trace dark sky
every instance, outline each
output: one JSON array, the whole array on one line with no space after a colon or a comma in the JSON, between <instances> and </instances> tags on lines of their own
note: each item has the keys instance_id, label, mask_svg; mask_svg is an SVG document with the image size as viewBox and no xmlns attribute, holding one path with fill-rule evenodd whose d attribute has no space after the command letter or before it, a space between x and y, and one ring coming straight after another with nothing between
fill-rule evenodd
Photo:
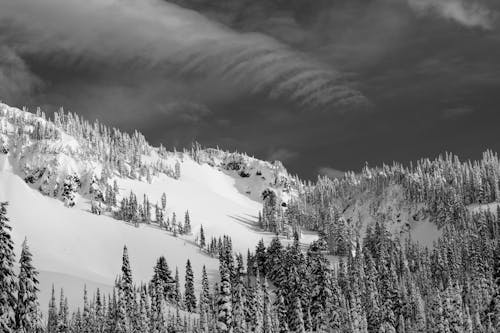
<instances>
[{"instance_id":1,"label":"dark sky","mask_svg":"<svg viewBox=\"0 0 500 333\"><path fill-rule=\"evenodd\" d=\"M372 165L397 161L405 162L450 151L464 158L478 158L485 149L500 150L500 4L493 0L295 0L291 1L271 0L239 1L175 0L183 9L161 0L45 0L0 0L0 99L16 106L39 106L50 112L61 106L86 117L128 130L139 129L152 143L181 148L196 140L203 145L242 151L263 159L281 159L291 172L313 180L318 172L335 174L335 170L359 170L367 162Z\"/></svg>"}]
</instances>

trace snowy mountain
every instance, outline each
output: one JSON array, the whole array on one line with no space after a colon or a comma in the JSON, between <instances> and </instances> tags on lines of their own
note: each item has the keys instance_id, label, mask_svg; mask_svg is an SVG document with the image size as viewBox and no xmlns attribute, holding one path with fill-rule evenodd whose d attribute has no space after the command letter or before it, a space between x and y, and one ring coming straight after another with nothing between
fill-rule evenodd
<instances>
[{"instance_id":1,"label":"snowy mountain","mask_svg":"<svg viewBox=\"0 0 500 333\"><path fill-rule=\"evenodd\" d=\"M119 270L119 260L123 246L128 245L134 277L138 281L151 279L153 263L160 255L164 255L172 267L184 267L187 259L191 258L196 279L201 279L202 264L206 265L212 278L217 274L217 260L202 252L197 243L201 225L208 243L211 237L230 236L237 252L246 253L247 249L253 249L261 237L268 243L274 235L257 228L257 217L262 207L262 192L272 190L286 202L301 185L297 179L289 175L281 163L261 161L243 154L226 152L216 149L202 149L196 146L191 151L167 152L163 147L154 148L137 132L131 136L95 123L91 125L82 121L76 115L59 113L50 122L40 110L35 114L0 104L0 201L9 201L8 214L13 226L13 237L18 247L26 236L35 255L35 264L41 272L42 305L46 306L51 283L79 294L69 295L70 304L79 304L83 284L110 288ZM166 207L162 214L171 221L174 212L179 222L183 220L185 212L189 211L192 229L191 233L175 237L157 224L154 217L140 223L126 222L116 219L118 206L106 208L106 190L117 184L116 201L128 197L131 192L141 201L146 195L151 204L151 214L155 215L153 206L160 205L162 194L166 193ZM316 238L315 233L305 233L302 242L308 243ZM91 214L92 205L99 205L102 215Z\"/></svg>"},{"instance_id":2,"label":"snowy mountain","mask_svg":"<svg viewBox=\"0 0 500 333\"><path fill-rule=\"evenodd\" d=\"M457 331L494 331L500 324L500 308L500 161L496 153L485 151L481 160L463 162L451 154L405 166L396 163L345 174L342 178L319 177L315 183L306 183L288 173L280 162L267 162L242 154L202 148L197 144L181 152L152 147L140 133L130 135L95 122L91 124L70 113L58 112L51 121L39 110L34 114L0 104L0 202L9 201L8 207L0 203L0 231L3 260L2 281L23 280L8 289L22 298L12 312L24 311L26 303L37 314L36 298L24 299L21 294L35 284L32 279L34 267L40 271L41 301L43 312L51 297L51 286L64 289L67 300L49 302L47 332L60 332L59 327L76 327L78 331L99 331L105 326L113 332L129 332L132 328L154 326L157 330L223 332L252 330L258 332L352 331L357 332L425 332L438 325L458 327ZM5 216L9 217L17 256L22 258L18 275L8 273L14 263ZM84 296L83 314L76 310L69 321L68 303L72 310L82 306L83 285L93 294ZM106 309L97 288L108 301ZM33 268L28 247L33 251Z\"/></svg>"}]
</instances>

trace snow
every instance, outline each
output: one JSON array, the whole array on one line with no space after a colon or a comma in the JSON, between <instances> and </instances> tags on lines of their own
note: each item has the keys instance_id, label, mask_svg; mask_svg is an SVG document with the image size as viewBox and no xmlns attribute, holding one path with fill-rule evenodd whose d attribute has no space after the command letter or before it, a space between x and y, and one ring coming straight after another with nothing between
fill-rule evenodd
<instances>
[{"instance_id":1,"label":"snow","mask_svg":"<svg viewBox=\"0 0 500 333\"><path fill-rule=\"evenodd\" d=\"M125 243L128 248L135 281L149 281L157 257L164 255L173 271L177 265L182 279L186 259L191 257L195 277L201 278L202 265L205 264L213 276L217 271L217 260L199 252L197 247L182 239L169 236L165 232L151 227L143 226L137 228L106 216L97 216L78 209L67 208L58 200L44 196L27 185L13 172L12 165L5 154L0 159L0 201L9 201L8 213L13 229L13 238L19 254L22 241L26 236L34 255L34 263L39 270L63 274L86 281L104 285L112 286L116 276L120 271L122 250ZM51 283L45 280L40 289L47 291Z\"/></svg>"},{"instance_id":2,"label":"snow","mask_svg":"<svg viewBox=\"0 0 500 333\"><path fill-rule=\"evenodd\" d=\"M393 235L402 239L409 237L414 241L424 246L432 247L434 242L440 237L442 233L434 223L430 222L430 217L425 212L423 204L410 204L404 199L402 186L392 184L387 187L378 195L366 192L361 193L343 207L342 208L344 218L354 224L358 231L361 239L365 236L368 225L374 225L376 221L383 220L388 231Z\"/></svg>"},{"instance_id":3,"label":"snow","mask_svg":"<svg viewBox=\"0 0 500 333\"><path fill-rule=\"evenodd\" d=\"M468 208L471 212L476 213L483 211L490 211L495 214L497 213L497 209L499 205L500 207L500 203L496 202L492 202L494 203L484 204L472 204L468 206Z\"/></svg>"},{"instance_id":4,"label":"snow","mask_svg":"<svg viewBox=\"0 0 500 333\"><path fill-rule=\"evenodd\" d=\"M44 195L24 182L15 168L15 161L7 155L0 155L0 201L9 201L8 213L13 229L13 237L19 254L23 238L27 237L34 256L34 263L41 272L42 305L47 304L52 283L49 277L63 274L71 277L67 279L60 278L56 287L62 287L75 298L75 304L80 304L79 296L85 283L89 285L89 292L92 286L111 286L120 270L123 245L127 245L136 282L150 280L157 257L164 255L173 271L178 266L182 282L186 260L191 259L196 280L195 285L199 288L202 266L206 265L212 281L217 278L218 261L201 252L193 240L202 224L208 241L213 236L230 235L235 251L245 254L248 248L253 249L262 237L267 244L274 235L257 229L255 225L258 211L262 208L261 204L242 194L235 186L235 178L205 164L201 165L189 159L182 163L182 175L179 180L163 175L154 178L152 184L130 179L117 179L121 194L127 194L131 189L141 198L145 192L153 202L160 199L162 193L167 192L167 213L176 212L179 221L183 220L184 212L189 209L194 235L177 238L154 226L141 225L137 228L107 216L98 216L89 213L89 202L79 197L77 207L68 208L59 200ZM307 233L302 241L310 242L317 238L315 234ZM79 280L81 286L74 290ZM46 272L52 272L47 277Z\"/></svg>"},{"instance_id":5,"label":"snow","mask_svg":"<svg viewBox=\"0 0 500 333\"><path fill-rule=\"evenodd\" d=\"M159 161L173 168L176 162L180 162L181 176L178 180L164 173L152 177L151 184L142 179L120 178L116 173L108 182L117 181L121 197L126 196L133 190L140 202L145 193L152 204L159 203L162 193L166 192L168 217L176 212L178 222L183 222L184 214L189 209L193 234L177 237L153 224L136 227L106 215L99 216L90 213L90 203L85 189L76 194L76 207L66 208L61 200L43 194L50 194L49 190L38 191L43 178L38 183L28 184L23 179L37 170L48 170L43 177L50 177L50 186L62 182L67 175L78 175L83 182L93 175L100 176L103 165L88 153L85 142L80 142L60 129L58 138L34 142L24 139L14 140L18 124L10 121L8 115L14 114L19 118L46 122L35 115L0 103L0 141L8 145L10 153L0 155L0 201L9 201L8 213L13 229L13 235L18 255L22 241L26 237L34 255L34 264L40 272L41 290L41 305L45 308L49 300L52 284L58 289L64 288L71 305L80 305L84 284L88 285L89 294L97 287L109 292L120 270L123 245L127 246L136 283L149 280L152 276L154 263L159 256L164 255L172 271L178 266L182 285L184 277L184 269L187 258L191 260L195 277L195 287L200 288L201 269L205 264L211 281L218 279L218 260L203 253L194 242L202 224L207 242L213 237L227 235L231 237L234 250L245 255L249 247L252 251L262 237L267 244L275 235L261 230L256 226L258 213L262 209L261 192L271 187L284 200L292 195L290 183L294 181L279 162L265 162L243 154L226 152L216 149L198 150L196 161L188 154L166 152L161 157L156 148L150 147L148 154L141 157L142 162L152 164ZM318 238L315 233L305 233L302 242L309 243ZM238 163L238 171L227 167L229 162ZM240 171L244 172L249 176L241 177Z\"/></svg>"}]
</instances>

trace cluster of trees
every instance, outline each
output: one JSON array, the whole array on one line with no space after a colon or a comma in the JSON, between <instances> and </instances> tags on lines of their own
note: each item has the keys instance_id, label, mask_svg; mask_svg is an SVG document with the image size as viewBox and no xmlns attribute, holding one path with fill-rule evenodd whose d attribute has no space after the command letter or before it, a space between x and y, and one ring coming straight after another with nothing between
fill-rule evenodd
<instances>
[{"instance_id":1,"label":"cluster of trees","mask_svg":"<svg viewBox=\"0 0 500 333\"><path fill-rule=\"evenodd\" d=\"M18 149L12 150L17 153L26 151L25 147L29 147L31 152L39 153L45 156L56 156L61 153L83 160L98 162L102 167L102 173L98 178L92 168L79 175L69 175L62 180L57 159L49 160L43 165L31 165L27 159L21 167L26 174L25 181L33 184L37 183L39 189L45 194L56 197L61 196L67 206L73 206L75 194L80 191L84 195L89 194L91 198L95 199L95 192L103 194L107 189L109 179L117 175L124 177L152 182L152 177L162 173L174 178L179 179L182 172L178 158L173 167L168 159L177 155L175 151L171 154L162 146L155 148L149 145L143 135L136 131L132 136L115 128L106 127L97 121L92 124L75 114L71 113L65 113L62 109L54 114L51 120L38 108L36 114L28 116L17 111L3 110L1 116L6 118L9 123L14 125L16 131L4 133L12 137L9 142L14 143ZM52 140L64 140L69 144L74 137L78 143L78 147L47 144ZM9 149L2 144L3 149L6 153ZM72 137L66 137L65 133Z\"/></svg>"},{"instance_id":2,"label":"cluster of trees","mask_svg":"<svg viewBox=\"0 0 500 333\"><path fill-rule=\"evenodd\" d=\"M462 224L469 219L468 215L468 205L500 202L499 182L500 174L500 163L497 154L487 150L480 161L461 162L456 155L447 154L434 160L423 159L407 167L397 163L373 168L367 166L358 174L349 171L343 178L332 179L320 176L315 184L305 184L298 188L299 195L290 202L282 219L285 225L296 225L325 234L337 233L339 223L345 223L347 228L340 233L351 235L353 241L357 234L352 221L343 221L342 212L358 199L370 197L375 199L383 197L388 189L401 188L401 203L407 206L421 205L428 217L440 227L451 224Z\"/></svg>"},{"instance_id":3,"label":"cluster of trees","mask_svg":"<svg viewBox=\"0 0 500 333\"><path fill-rule=\"evenodd\" d=\"M178 268L173 275L164 256L159 258L154 268L154 274L150 282L139 286L134 285L127 247L124 247L121 273L118 277L112 295L104 295L98 288L91 299L85 287L83 294L83 309L70 313L67 300L62 289L58 307L53 289L49 307L46 333L92 332L94 333L111 332L115 333L128 332L193 332L198 325L196 316L192 316L197 306L194 288L194 277L190 260L186 264L185 273L184 292L182 292ZM206 270L204 269L204 278L207 279Z\"/></svg>"},{"instance_id":4,"label":"cluster of trees","mask_svg":"<svg viewBox=\"0 0 500 333\"><path fill-rule=\"evenodd\" d=\"M122 177L129 177L135 179L147 179L151 181L151 177L163 173L175 178L180 178L180 166L178 162L173 169L164 157L168 156L167 150L162 146L155 148L151 147L142 134L136 131L131 135L114 128L107 127L97 121L91 123L76 114L61 109L53 115L52 119L48 118L38 107L33 117L25 117L22 113L5 111L3 115L10 122L14 124L18 129L15 133L15 142L21 145L25 145L31 141L45 153L56 153L65 148L43 145L44 140L57 140L62 138L61 130L76 139L81 147L78 153L88 159L100 162L104 170L109 174L116 172ZM159 159L143 159L142 156L152 156L158 153Z\"/></svg>"},{"instance_id":5,"label":"cluster of trees","mask_svg":"<svg viewBox=\"0 0 500 333\"><path fill-rule=\"evenodd\" d=\"M267 231L273 232L277 235L282 235L289 239L298 235L300 239L301 233L301 229L299 221L296 219L297 211L295 206L287 207L287 203L283 202L272 189L267 189L262 193L263 203L263 207L262 212L259 212L258 219L258 223L261 228Z\"/></svg>"},{"instance_id":6,"label":"cluster of trees","mask_svg":"<svg viewBox=\"0 0 500 333\"><path fill-rule=\"evenodd\" d=\"M38 273L32 264L32 255L25 239L22 245L22 249L19 261L19 273L15 275L14 264L15 260L14 245L10 235L11 228L8 222L6 207L7 203L0 203L0 331L5 333L18 332L29 332L37 333L43 331L43 324L37 295L38 289L38 281L37 277Z\"/></svg>"},{"instance_id":7,"label":"cluster of trees","mask_svg":"<svg viewBox=\"0 0 500 333\"><path fill-rule=\"evenodd\" d=\"M305 252L296 238L292 244L284 246L277 237L267 246L261 240L253 253L248 252L246 264L242 255L233 253L231 239L225 238L218 254L220 280L211 287L204 268L200 295L195 296L191 263L186 263L184 291L180 289L178 270L173 276L164 257L158 259L151 282L137 287L133 285L127 251L123 255L122 273L117 280L115 292L106 299L98 291L90 302L84 295L84 309L69 316L64 300L60 302L63 314L62 318L67 318L68 332L133 332L137 330L152 332L355 332L475 332L495 333L500 329L500 243L490 232L480 216L467 233L457 231L454 226L445 227L445 234L431 251L408 240L404 242L395 241L383 224L377 224L368 230L362 244L358 242L342 257L325 256L327 244L322 240L312 243ZM55 323L61 321L61 310L57 311L54 297L49 312L49 322Z\"/></svg>"},{"instance_id":8,"label":"cluster of trees","mask_svg":"<svg viewBox=\"0 0 500 333\"><path fill-rule=\"evenodd\" d=\"M492 221L486 221L487 213L474 217L468 230L457 230L453 225L445 227L443 236L432 250L417 245L410 240L403 242L395 241L382 223L368 229L365 239L348 249L346 257L326 257L327 245L323 238L311 245L306 254L302 253L297 242L284 248L276 238L266 249L262 241L257 247L255 254L249 256L247 272L251 275L267 277L275 288L276 300L283 296L288 329L293 332L302 331L302 324L295 326L296 297L300 298L300 304L305 331L326 332L498 332L500 328L500 242L491 229Z\"/></svg>"},{"instance_id":9,"label":"cluster of trees","mask_svg":"<svg viewBox=\"0 0 500 333\"><path fill-rule=\"evenodd\" d=\"M91 300L84 290L84 307L71 314L63 293L58 308L54 296L49 305L47 332L269 332L477 332L491 333L500 331L500 245L498 216L490 212L472 213L466 224L451 224L443 227L443 235L432 249L422 247L408 239L404 241L394 239L381 222L369 227L363 240L350 245L344 256L327 256L328 244L323 237L304 250L296 236L292 244L284 246L276 236L267 247L261 239L253 253L249 251L246 256L246 264L242 255L233 253L231 238L224 236L218 249L220 279L211 287L204 268L200 295L195 295L194 278L191 262L186 262L184 286L182 290L178 269L173 275L164 256L158 259L150 283L134 285L127 249L124 248L121 274L111 295L104 295L97 291ZM0 299L0 324L6 332L16 331L21 324L39 328L40 318L36 297L37 287L36 273L25 244L21 261L21 270L17 284L13 271L13 252L7 224L5 205L1 205L0 236L1 256L0 279L3 295Z\"/></svg>"},{"instance_id":10,"label":"cluster of trees","mask_svg":"<svg viewBox=\"0 0 500 333\"><path fill-rule=\"evenodd\" d=\"M100 216L105 211L111 212L114 218L131 223L137 226L142 223L149 224L153 223L158 225L162 229L172 232L174 236L181 234L191 234L192 230L191 219L188 211L185 212L183 222L177 220L177 216L174 211L171 217L166 216L167 201L165 192L162 194L160 204L157 203L153 205L146 194L143 195L142 203L138 202L137 195L131 191L127 197L123 197L119 204L117 203L118 187L115 180L114 186L107 185L105 195L91 202L91 212Z\"/></svg>"}]
</instances>

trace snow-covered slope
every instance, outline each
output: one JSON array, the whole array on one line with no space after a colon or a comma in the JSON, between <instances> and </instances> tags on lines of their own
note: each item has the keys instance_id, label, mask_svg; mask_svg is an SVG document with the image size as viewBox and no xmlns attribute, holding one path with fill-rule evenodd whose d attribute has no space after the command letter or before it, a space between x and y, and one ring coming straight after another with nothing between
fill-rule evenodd
<instances>
[{"instance_id":1,"label":"snow-covered slope","mask_svg":"<svg viewBox=\"0 0 500 333\"><path fill-rule=\"evenodd\" d=\"M375 221L384 222L387 230L397 237L409 237L423 245L430 246L440 237L441 232L434 223L431 222L427 212L422 205L410 204L404 199L402 186L398 185L390 185L377 195L370 193L363 192L356 196L342 209L343 215L349 222L354 223L355 227L359 232L360 238L364 237L368 225L374 226Z\"/></svg>"},{"instance_id":2,"label":"snow-covered slope","mask_svg":"<svg viewBox=\"0 0 500 333\"><path fill-rule=\"evenodd\" d=\"M142 165L162 165L146 177L134 173L128 165L130 177L126 177L113 170L106 170L102 162L89 152L84 142L69 135L58 127L56 138L34 141L26 134L35 130L36 122L46 122L42 117L0 104L0 201L9 201L8 216L11 220L14 240L18 249L26 236L33 251L35 264L42 273L42 304L46 305L52 281L57 283L56 288L65 287L70 297L79 297L84 283L94 286L112 286L121 264L121 255L124 244L128 246L135 281L150 279L156 258L164 254L172 270L178 265L182 280L186 259L192 260L196 280L200 279L202 266L206 264L210 275L217 275L217 260L200 251L194 241L202 224L207 238L230 235L235 250L244 253L262 238L269 242L273 235L259 230L256 225L257 214L262 208L260 193L268 187L283 196L293 194L292 180L280 163L268 163L240 154L230 154L215 150L200 150L195 153L166 153L152 148L141 156ZM105 183L111 184L116 180L119 189L118 197L125 197L132 190L140 200L145 193L153 203L160 202L162 193L167 196L166 215L171 216L174 211L181 221L185 211L189 210L193 234L176 237L154 224L141 224L137 227L106 215L90 214L90 183L100 184L106 172ZM76 194L76 206L69 208L61 199L62 183L69 174L80 178L82 184ZM174 170L176 163L180 166L180 176L160 170ZM309 242L317 236L310 234L301 241ZM30 126L18 119L29 119ZM79 280L81 285L79 291L74 288ZM72 304L79 304L80 299L70 300Z\"/></svg>"}]
</instances>

